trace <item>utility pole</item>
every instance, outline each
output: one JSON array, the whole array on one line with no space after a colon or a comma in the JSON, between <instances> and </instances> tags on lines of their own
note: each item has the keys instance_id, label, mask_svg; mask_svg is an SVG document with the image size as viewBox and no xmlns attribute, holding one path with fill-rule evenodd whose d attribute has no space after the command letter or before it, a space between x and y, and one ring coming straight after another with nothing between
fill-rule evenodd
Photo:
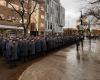
<instances>
[{"instance_id":1,"label":"utility pole","mask_svg":"<svg viewBox=\"0 0 100 80\"><path fill-rule=\"evenodd\" d=\"M83 20L82 10L81 11L81 25L83 25L83 21L82 18Z\"/></svg>"},{"instance_id":2,"label":"utility pole","mask_svg":"<svg viewBox=\"0 0 100 80\"><path fill-rule=\"evenodd\" d=\"M83 35L83 20L82 9L81 12L81 20L80 31L80 35Z\"/></svg>"},{"instance_id":3,"label":"utility pole","mask_svg":"<svg viewBox=\"0 0 100 80\"><path fill-rule=\"evenodd\" d=\"M81 37L84 37L83 28L83 18L82 9L81 12L81 22L80 29L79 33Z\"/></svg>"}]
</instances>

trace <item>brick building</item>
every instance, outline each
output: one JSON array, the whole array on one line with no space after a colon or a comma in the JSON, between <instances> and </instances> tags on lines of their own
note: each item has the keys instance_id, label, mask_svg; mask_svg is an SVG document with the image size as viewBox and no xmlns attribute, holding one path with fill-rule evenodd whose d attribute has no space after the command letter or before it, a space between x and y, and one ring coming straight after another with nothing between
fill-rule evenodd
<instances>
[{"instance_id":1,"label":"brick building","mask_svg":"<svg viewBox=\"0 0 100 80\"><path fill-rule=\"evenodd\" d=\"M21 20L21 19L19 15L15 12L11 5L7 4L9 3L4 0L0 0L0 33L3 33L4 31L4 33L8 31L9 30L14 30L12 31L19 30L23 31L23 29L21 25L20 26ZM35 31L39 32L40 30L40 32L44 30L43 27L44 29L44 6L42 1L42 4L40 4L38 3L36 7L35 12L32 14L31 19L31 23L28 31L32 33L37 32ZM19 0L12 0L12 3L16 10L22 9L21 8L19 4L21 4L17 1ZM34 3L32 4L31 1L32 0L26 0L25 2L25 6L26 4L27 6L26 5L25 8L26 11L31 9L29 9L30 5L34 5L36 5ZM26 16L25 14L24 19L27 20L27 15Z\"/></svg>"},{"instance_id":2,"label":"brick building","mask_svg":"<svg viewBox=\"0 0 100 80\"><path fill-rule=\"evenodd\" d=\"M74 35L72 36L78 35L78 29L72 28L64 28L63 30L65 35L71 36Z\"/></svg>"}]
</instances>

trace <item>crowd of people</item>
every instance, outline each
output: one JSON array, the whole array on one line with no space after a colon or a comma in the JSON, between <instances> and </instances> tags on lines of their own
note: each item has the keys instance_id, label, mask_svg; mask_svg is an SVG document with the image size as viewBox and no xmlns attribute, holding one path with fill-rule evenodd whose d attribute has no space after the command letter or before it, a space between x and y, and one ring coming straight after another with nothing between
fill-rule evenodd
<instances>
[{"instance_id":1,"label":"crowd of people","mask_svg":"<svg viewBox=\"0 0 100 80\"><path fill-rule=\"evenodd\" d=\"M19 61L24 61L24 62L28 60L29 59L33 59L38 57L41 56L48 54L49 52L54 50L57 49L62 48L60 47L68 46L75 43L80 40L79 36L64 36L59 35L55 36L39 36L33 37L35 36L27 37L20 37L6 38L2 36L0 38L0 55L4 57L7 62L10 66L10 67L14 67L16 66L16 62Z\"/></svg>"}]
</instances>

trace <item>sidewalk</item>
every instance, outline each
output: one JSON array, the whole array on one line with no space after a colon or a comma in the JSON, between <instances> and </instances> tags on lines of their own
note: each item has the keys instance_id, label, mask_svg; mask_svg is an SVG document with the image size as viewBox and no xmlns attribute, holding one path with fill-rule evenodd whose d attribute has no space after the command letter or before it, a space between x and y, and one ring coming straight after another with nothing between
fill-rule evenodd
<instances>
[{"instance_id":1,"label":"sidewalk","mask_svg":"<svg viewBox=\"0 0 100 80\"><path fill-rule=\"evenodd\" d=\"M20 80L100 80L100 53L99 55L100 51L100 41L96 40L98 41L91 41L91 42L90 44L88 40L84 40L83 51L81 46L80 44L79 51L76 51L76 45L71 46L69 47L56 52L53 54L46 57L38 62L33 64L27 69L23 72L19 79Z\"/></svg>"}]
</instances>

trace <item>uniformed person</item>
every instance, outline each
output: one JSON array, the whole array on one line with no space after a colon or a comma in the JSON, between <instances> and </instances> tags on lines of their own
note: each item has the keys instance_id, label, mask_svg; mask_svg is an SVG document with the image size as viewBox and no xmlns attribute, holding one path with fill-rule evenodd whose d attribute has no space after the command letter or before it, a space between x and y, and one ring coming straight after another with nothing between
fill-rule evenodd
<instances>
[{"instance_id":1,"label":"uniformed person","mask_svg":"<svg viewBox=\"0 0 100 80\"><path fill-rule=\"evenodd\" d=\"M76 40L76 50L79 51L79 44L80 46L79 41L79 37L77 37Z\"/></svg>"},{"instance_id":2,"label":"uniformed person","mask_svg":"<svg viewBox=\"0 0 100 80\"><path fill-rule=\"evenodd\" d=\"M28 57L28 41L25 37L22 42L22 57L24 61L25 63Z\"/></svg>"},{"instance_id":3,"label":"uniformed person","mask_svg":"<svg viewBox=\"0 0 100 80\"><path fill-rule=\"evenodd\" d=\"M18 44L16 40L13 40L11 44L11 53L10 57L11 67L15 67L16 66L16 62L18 58L17 52L18 50L17 51L18 45Z\"/></svg>"},{"instance_id":4,"label":"uniformed person","mask_svg":"<svg viewBox=\"0 0 100 80\"><path fill-rule=\"evenodd\" d=\"M21 37L18 41L18 59L21 60L22 60L23 56L24 56L23 53L23 39Z\"/></svg>"},{"instance_id":5,"label":"uniformed person","mask_svg":"<svg viewBox=\"0 0 100 80\"><path fill-rule=\"evenodd\" d=\"M12 42L12 38L11 40L10 38L6 45L6 54L5 55L7 62L8 63L10 68L12 68L16 66L16 60L18 59L17 52L17 43L14 39Z\"/></svg>"},{"instance_id":6,"label":"uniformed person","mask_svg":"<svg viewBox=\"0 0 100 80\"><path fill-rule=\"evenodd\" d=\"M54 50L53 49L53 37L50 37L50 51Z\"/></svg>"},{"instance_id":7,"label":"uniformed person","mask_svg":"<svg viewBox=\"0 0 100 80\"><path fill-rule=\"evenodd\" d=\"M4 55L3 54L2 49L2 45L3 37L4 36L0 35L0 56Z\"/></svg>"},{"instance_id":8,"label":"uniformed person","mask_svg":"<svg viewBox=\"0 0 100 80\"><path fill-rule=\"evenodd\" d=\"M33 39L31 39L28 44L28 50L29 58L33 59L35 56L35 40Z\"/></svg>"},{"instance_id":9,"label":"uniformed person","mask_svg":"<svg viewBox=\"0 0 100 80\"><path fill-rule=\"evenodd\" d=\"M4 57L6 53L6 47L7 41L6 37L4 40L3 38L2 45L2 51Z\"/></svg>"},{"instance_id":10,"label":"uniformed person","mask_svg":"<svg viewBox=\"0 0 100 80\"><path fill-rule=\"evenodd\" d=\"M40 56L41 52L41 41L39 37L40 36L36 37L35 42L35 46L36 56L35 54L36 57Z\"/></svg>"},{"instance_id":11,"label":"uniformed person","mask_svg":"<svg viewBox=\"0 0 100 80\"><path fill-rule=\"evenodd\" d=\"M47 50L47 47L45 37L42 36L41 39L41 50L42 54L40 55L46 55L44 54Z\"/></svg>"},{"instance_id":12,"label":"uniformed person","mask_svg":"<svg viewBox=\"0 0 100 80\"><path fill-rule=\"evenodd\" d=\"M5 57L8 64L10 64L11 52L12 43L12 39L9 39L6 45L6 52Z\"/></svg>"},{"instance_id":13,"label":"uniformed person","mask_svg":"<svg viewBox=\"0 0 100 80\"><path fill-rule=\"evenodd\" d=\"M50 37L48 36L47 35L46 39L47 51L48 53L50 50Z\"/></svg>"}]
</instances>

